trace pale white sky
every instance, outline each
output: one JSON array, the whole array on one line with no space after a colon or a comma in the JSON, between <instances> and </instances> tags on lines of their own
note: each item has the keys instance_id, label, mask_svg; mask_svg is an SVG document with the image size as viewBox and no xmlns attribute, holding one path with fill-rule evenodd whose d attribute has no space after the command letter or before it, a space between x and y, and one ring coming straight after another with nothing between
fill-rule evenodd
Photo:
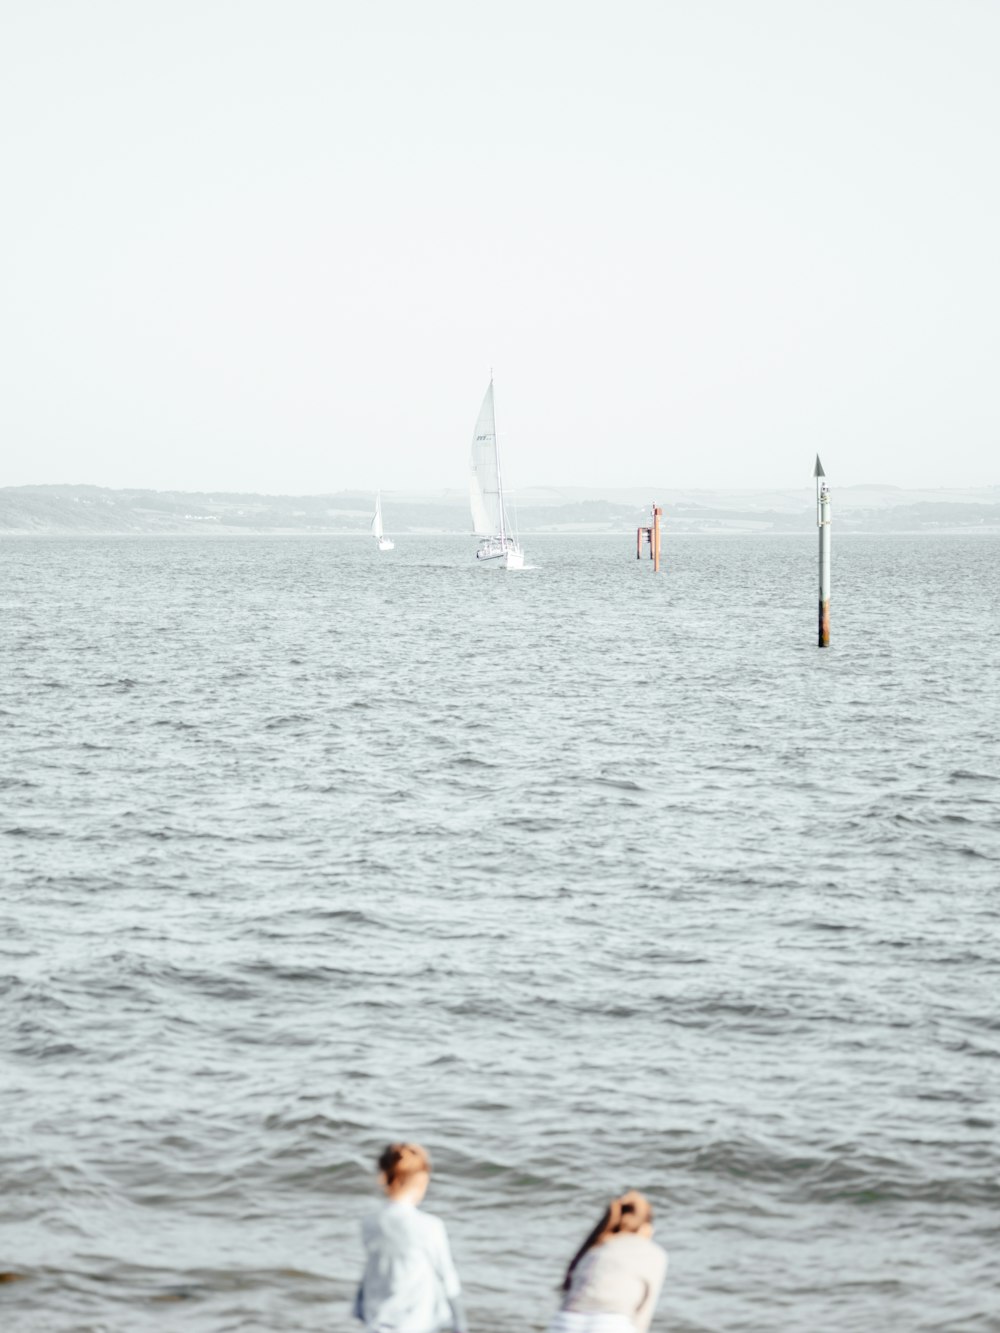
<instances>
[{"instance_id":1,"label":"pale white sky","mask_svg":"<svg viewBox=\"0 0 1000 1333\"><path fill-rule=\"evenodd\" d=\"M990 0L679 0L558 3L512 0L6 0L0 19L0 484L81 480L106 485L316 492L366 486L433 488L465 484L469 439L492 364L507 477L512 485L794 486L808 483L817 447L833 484L895 481L932 486L999 482L1000 230L1000 4Z\"/></svg>"}]
</instances>

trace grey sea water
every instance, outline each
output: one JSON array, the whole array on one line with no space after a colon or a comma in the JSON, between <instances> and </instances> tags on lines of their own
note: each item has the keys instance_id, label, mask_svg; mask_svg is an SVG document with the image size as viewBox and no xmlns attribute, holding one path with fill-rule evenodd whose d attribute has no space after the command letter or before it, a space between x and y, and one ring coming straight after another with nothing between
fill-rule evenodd
<instances>
[{"instance_id":1,"label":"grey sea water","mask_svg":"<svg viewBox=\"0 0 1000 1333\"><path fill-rule=\"evenodd\" d=\"M629 538L531 538L524 574L476 568L469 540L404 538L390 556L350 539L23 539L0 542L1 598L0 1257L0 1326L9 1331L345 1330L360 1264L358 1221L373 1200L372 1157L391 1136L423 1140L438 1166L427 1205L447 1221L476 1333L544 1329L563 1265L609 1194L633 1185L651 1194L672 1266L654 1327L667 1330L975 1330L1000 1328L996 1259L1000 1197L1000 756L997 743L998 539L960 536L836 541L832 649L815 650L815 542L811 537L673 540L660 577L631 558Z\"/></svg>"}]
</instances>

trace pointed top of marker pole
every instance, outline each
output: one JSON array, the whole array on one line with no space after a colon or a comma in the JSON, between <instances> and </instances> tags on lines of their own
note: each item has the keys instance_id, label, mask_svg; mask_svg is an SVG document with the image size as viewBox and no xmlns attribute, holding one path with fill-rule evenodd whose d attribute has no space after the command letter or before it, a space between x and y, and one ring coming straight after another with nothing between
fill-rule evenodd
<instances>
[{"instance_id":1,"label":"pointed top of marker pole","mask_svg":"<svg viewBox=\"0 0 1000 1333\"><path fill-rule=\"evenodd\" d=\"M819 456L817 452L815 465L813 474L815 478L824 477L826 475L821 463Z\"/></svg>"}]
</instances>

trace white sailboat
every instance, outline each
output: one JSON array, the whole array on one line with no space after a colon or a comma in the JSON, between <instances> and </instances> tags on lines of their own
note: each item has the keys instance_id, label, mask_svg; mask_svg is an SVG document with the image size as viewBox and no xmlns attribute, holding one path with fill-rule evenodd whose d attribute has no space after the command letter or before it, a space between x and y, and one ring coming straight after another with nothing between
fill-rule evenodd
<instances>
[{"instance_id":1,"label":"white sailboat","mask_svg":"<svg viewBox=\"0 0 1000 1333\"><path fill-rule=\"evenodd\" d=\"M503 568L517 570L524 568L524 552L517 540L505 508L498 437L496 431L493 381L492 376L478 416L471 446L470 496L474 531L481 538L476 560L500 560Z\"/></svg>"},{"instance_id":2,"label":"white sailboat","mask_svg":"<svg viewBox=\"0 0 1000 1333\"><path fill-rule=\"evenodd\" d=\"M371 525L371 532L376 541L377 548L380 552L394 549L394 541L384 534L381 504L381 494L379 490L376 495L376 502L375 513Z\"/></svg>"}]
</instances>

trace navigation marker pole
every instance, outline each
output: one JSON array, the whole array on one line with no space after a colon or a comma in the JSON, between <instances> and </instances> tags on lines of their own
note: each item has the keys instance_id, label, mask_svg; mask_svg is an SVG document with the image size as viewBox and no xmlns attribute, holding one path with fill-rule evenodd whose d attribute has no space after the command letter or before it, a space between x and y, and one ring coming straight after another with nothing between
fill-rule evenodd
<instances>
[{"instance_id":1,"label":"navigation marker pole","mask_svg":"<svg viewBox=\"0 0 1000 1333\"><path fill-rule=\"evenodd\" d=\"M818 648L828 647L830 642L830 591L831 569L831 525L830 494L825 478L825 473L817 453L814 474L816 485L817 521L819 533L819 594L818 617Z\"/></svg>"}]
</instances>

